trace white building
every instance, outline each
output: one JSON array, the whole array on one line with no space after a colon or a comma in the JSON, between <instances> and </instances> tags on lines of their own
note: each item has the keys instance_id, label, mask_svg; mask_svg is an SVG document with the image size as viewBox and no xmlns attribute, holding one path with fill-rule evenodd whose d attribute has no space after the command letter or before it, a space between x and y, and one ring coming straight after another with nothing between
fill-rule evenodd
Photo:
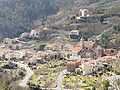
<instances>
[{"instance_id":1,"label":"white building","mask_svg":"<svg viewBox=\"0 0 120 90\"><path fill-rule=\"evenodd\" d=\"M89 11L88 9L80 9L79 13L80 17L89 17L90 16Z\"/></svg>"},{"instance_id":2,"label":"white building","mask_svg":"<svg viewBox=\"0 0 120 90\"><path fill-rule=\"evenodd\" d=\"M72 30L70 33L70 35L79 35L79 31L77 30Z\"/></svg>"},{"instance_id":3,"label":"white building","mask_svg":"<svg viewBox=\"0 0 120 90\"><path fill-rule=\"evenodd\" d=\"M39 37L40 31L39 29L33 29L35 30L31 30L30 35L32 37Z\"/></svg>"}]
</instances>

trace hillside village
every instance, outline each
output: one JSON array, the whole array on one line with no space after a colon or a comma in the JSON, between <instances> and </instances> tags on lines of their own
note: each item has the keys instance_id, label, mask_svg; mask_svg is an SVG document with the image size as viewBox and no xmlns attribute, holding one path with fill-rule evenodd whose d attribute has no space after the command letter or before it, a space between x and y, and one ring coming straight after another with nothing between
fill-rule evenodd
<instances>
[{"instance_id":1,"label":"hillside village","mask_svg":"<svg viewBox=\"0 0 120 90\"><path fill-rule=\"evenodd\" d=\"M94 35L89 35L85 33L83 35L83 31L81 28L81 26L86 23L97 23L105 25L105 24L109 24L110 20L103 21L99 18L93 16L92 12L85 8L86 9L80 9L78 15L74 16L71 17L71 24L67 26L63 24L63 28L57 30L50 27L41 26L37 27L29 32L25 32L20 35L19 37L13 38L5 38L2 42L0 46L0 56L1 62L7 62L6 64L10 66L11 67L16 67L17 64L17 68L21 68L25 69L26 73L27 74L23 77L23 81L20 81L20 86L23 87L37 88L38 90L42 89L59 90L69 89L74 90L120 90L120 82L116 82L120 80L120 45L119 37L120 35L120 27L115 25L110 24L106 27L109 29L105 29L102 33L100 32ZM114 47L113 43L116 43L115 47ZM82 28L86 28L87 27L82 27ZM114 36L111 35L114 33ZM110 40L109 38L108 36L110 36ZM117 39L115 38L118 37Z\"/></svg>"}]
</instances>

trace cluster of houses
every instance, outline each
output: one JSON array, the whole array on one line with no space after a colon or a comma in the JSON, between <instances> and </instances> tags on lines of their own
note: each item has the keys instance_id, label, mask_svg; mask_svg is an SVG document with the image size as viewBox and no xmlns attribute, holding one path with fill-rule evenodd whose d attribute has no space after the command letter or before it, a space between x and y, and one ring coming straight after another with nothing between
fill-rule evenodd
<instances>
[{"instance_id":1,"label":"cluster of houses","mask_svg":"<svg viewBox=\"0 0 120 90\"><path fill-rule=\"evenodd\" d=\"M52 30L48 29L49 28L38 27L34 29L29 32L25 32L21 34L20 38L23 39L49 39L55 36L58 36L58 34Z\"/></svg>"},{"instance_id":2,"label":"cluster of houses","mask_svg":"<svg viewBox=\"0 0 120 90\"><path fill-rule=\"evenodd\" d=\"M80 72L81 74L86 75L95 73L95 74L99 73L100 74L99 70L104 67L106 66L106 62L110 61L108 60L113 60L120 59L120 52L114 49L106 49L104 48L100 45L95 42L97 41L85 41L82 37L80 41L80 42L77 43L74 47L70 49L70 55L69 60L71 61L68 61L66 65L67 67L67 71L70 72L76 72L76 70Z\"/></svg>"},{"instance_id":3,"label":"cluster of houses","mask_svg":"<svg viewBox=\"0 0 120 90\"><path fill-rule=\"evenodd\" d=\"M26 38L31 39L29 38L37 39L41 37L41 33L45 34L47 36L48 33L45 33L49 31L48 28L38 27L34 29L29 32L26 32L22 33L20 37L22 38Z\"/></svg>"},{"instance_id":4,"label":"cluster of houses","mask_svg":"<svg viewBox=\"0 0 120 90\"><path fill-rule=\"evenodd\" d=\"M85 41L83 37L81 36L80 35L79 31L75 30L72 30L69 35L70 35L70 39L76 39L80 41L70 42L63 41L63 43L62 43L58 41L54 43L50 44L46 44L43 51L40 51L34 50L34 45L30 45L16 38L14 39L6 38L3 40L3 44L0 45L0 58L6 60L21 60L32 65L36 65L40 63L44 63L48 60L60 60L62 59L67 61L66 65L69 72L73 72L77 70L78 71L82 73L83 75L90 74L97 71L101 68L105 66L104 63L105 62L112 59L120 59L120 52L115 49L105 49L94 40L91 40ZM40 30L37 29L30 31L29 35L35 37L39 36ZM24 33L20 36L25 36L29 34L27 33ZM47 30L46 27L45 30Z\"/></svg>"},{"instance_id":5,"label":"cluster of houses","mask_svg":"<svg viewBox=\"0 0 120 90\"><path fill-rule=\"evenodd\" d=\"M44 49L44 51L40 51L34 50L34 45L30 45L17 39L14 39L6 38L3 40L3 44L0 45L0 58L3 60L8 60L21 61L25 61L23 62L28 63L32 65L36 65L40 63L44 63L48 60L55 60L64 59L62 58L67 57L68 54L67 49L68 51L71 46L72 45L67 44L63 46L64 45L56 44L47 44ZM67 51L63 51L63 49L65 50Z\"/></svg>"}]
</instances>

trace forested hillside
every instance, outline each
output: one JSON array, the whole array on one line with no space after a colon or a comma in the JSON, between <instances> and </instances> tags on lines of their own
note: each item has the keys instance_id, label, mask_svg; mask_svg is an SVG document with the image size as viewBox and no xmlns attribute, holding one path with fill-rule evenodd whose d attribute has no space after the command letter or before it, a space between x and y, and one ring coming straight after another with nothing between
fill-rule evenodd
<instances>
[{"instance_id":1,"label":"forested hillside","mask_svg":"<svg viewBox=\"0 0 120 90\"><path fill-rule=\"evenodd\" d=\"M57 9L57 7L56 7L52 4L50 0L0 0L0 37L4 37L5 35L5 37L10 36L10 37L18 34L27 30L30 30L32 28L32 24L35 20L39 19L43 19L42 20L46 18L47 16L55 13Z\"/></svg>"},{"instance_id":2,"label":"forested hillside","mask_svg":"<svg viewBox=\"0 0 120 90\"><path fill-rule=\"evenodd\" d=\"M118 5L119 7L120 1L118 0L0 0L0 39L6 37L12 37L16 36L25 31L28 31L32 29L35 22L39 20L42 23L40 24L44 24L43 22L47 20L48 24L54 23L58 24L67 19L63 19L68 17L68 15L76 14L75 13L81 8L92 8L99 9L102 7L109 7L113 5L117 6ZM113 3L112 5L110 4Z\"/></svg>"}]
</instances>

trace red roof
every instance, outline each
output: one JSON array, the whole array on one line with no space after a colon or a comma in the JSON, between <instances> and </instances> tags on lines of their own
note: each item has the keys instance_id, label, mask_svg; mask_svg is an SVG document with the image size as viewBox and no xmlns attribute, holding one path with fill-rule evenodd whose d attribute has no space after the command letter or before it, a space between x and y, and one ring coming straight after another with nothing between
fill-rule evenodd
<instances>
[{"instance_id":1,"label":"red roof","mask_svg":"<svg viewBox=\"0 0 120 90\"><path fill-rule=\"evenodd\" d=\"M83 48L79 47L75 47L70 50L73 52L78 52Z\"/></svg>"},{"instance_id":2,"label":"red roof","mask_svg":"<svg viewBox=\"0 0 120 90\"><path fill-rule=\"evenodd\" d=\"M67 62L67 65L73 65L74 64L75 66L76 62L77 61L71 61Z\"/></svg>"},{"instance_id":3,"label":"red roof","mask_svg":"<svg viewBox=\"0 0 120 90\"><path fill-rule=\"evenodd\" d=\"M95 42L89 41L84 41L84 46L87 47L92 47L94 43ZM80 46L81 41L77 43L76 46Z\"/></svg>"}]
</instances>

